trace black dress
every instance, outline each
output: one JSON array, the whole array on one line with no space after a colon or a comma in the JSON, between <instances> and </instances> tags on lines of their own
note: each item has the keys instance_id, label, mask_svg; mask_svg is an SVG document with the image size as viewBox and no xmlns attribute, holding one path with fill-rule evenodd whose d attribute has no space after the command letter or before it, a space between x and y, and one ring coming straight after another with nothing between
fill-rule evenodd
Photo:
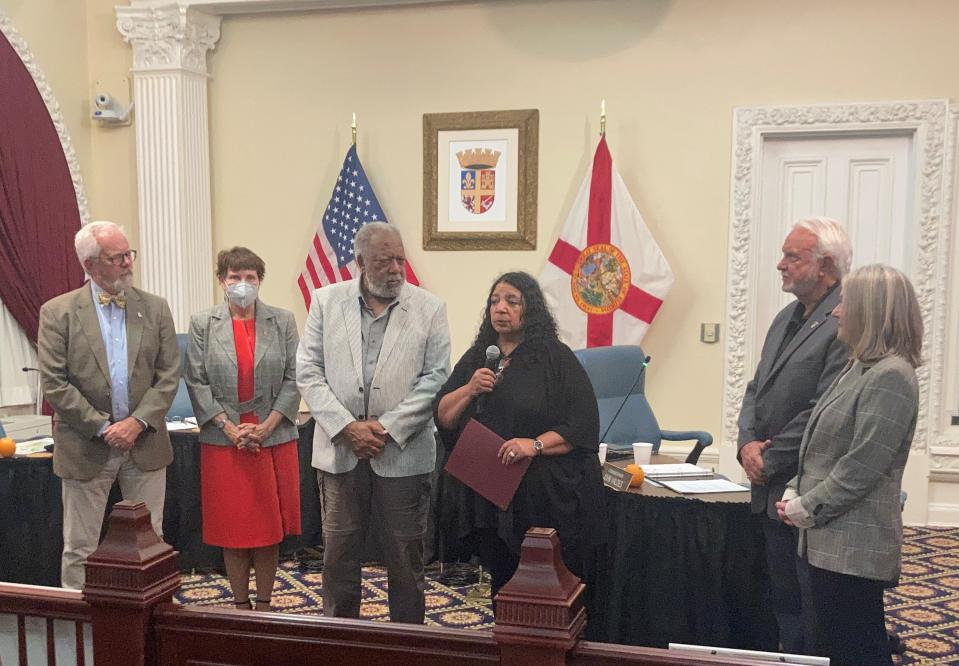
<instances>
[{"instance_id":1,"label":"black dress","mask_svg":"<svg viewBox=\"0 0 959 666\"><path fill-rule=\"evenodd\" d=\"M462 540L477 532L495 532L513 555L518 556L525 533L531 526L556 528L561 542L564 562L571 571L588 583L593 577L598 550L606 541L604 514L605 500L601 470L598 458L599 422L596 398L587 375L571 350L560 342L524 343L514 350L496 388L488 394L482 413L476 416L476 400L470 402L453 430L439 430L447 449L451 450L469 419L474 418L505 439L517 437L535 438L547 431L557 431L573 448L568 454L535 456L509 507L502 511L451 476L445 474L441 520L448 533ZM450 377L437 396L434 408L445 395L468 383L474 372L485 364L485 348L472 347L457 363Z\"/></svg>"}]
</instances>

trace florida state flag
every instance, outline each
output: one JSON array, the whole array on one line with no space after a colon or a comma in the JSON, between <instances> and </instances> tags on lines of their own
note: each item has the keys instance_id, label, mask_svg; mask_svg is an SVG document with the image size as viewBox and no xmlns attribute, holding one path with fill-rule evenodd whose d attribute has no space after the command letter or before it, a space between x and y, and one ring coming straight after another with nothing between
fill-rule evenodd
<instances>
[{"instance_id":1,"label":"florida state flag","mask_svg":"<svg viewBox=\"0 0 959 666\"><path fill-rule=\"evenodd\" d=\"M673 283L673 275L669 265L647 228L619 173L614 168L604 136L596 149L591 172L584 180L558 240L540 277L541 285L557 319L561 336L573 349L612 345L639 344Z\"/></svg>"}]
</instances>

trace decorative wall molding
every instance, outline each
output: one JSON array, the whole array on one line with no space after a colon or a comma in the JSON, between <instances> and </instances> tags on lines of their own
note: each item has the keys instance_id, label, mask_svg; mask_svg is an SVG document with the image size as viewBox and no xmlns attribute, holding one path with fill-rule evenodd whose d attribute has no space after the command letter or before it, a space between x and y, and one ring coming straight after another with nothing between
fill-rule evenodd
<instances>
[{"instance_id":1,"label":"decorative wall molding","mask_svg":"<svg viewBox=\"0 0 959 666\"><path fill-rule=\"evenodd\" d=\"M229 15L296 12L366 9L415 5L444 4L454 4L473 0L180 0L179 5L200 10L211 15ZM164 4L168 4L169 0L131 0L131 6L146 8Z\"/></svg>"},{"instance_id":2,"label":"decorative wall molding","mask_svg":"<svg viewBox=\"0 0 959 666\"><path fill-rule=\"evenodd\" d=\"M959 186L959 122L959 108L952 107L947 128L949 135L945 174L946 191L943 201L951 203L948 228L952 231L951 238L943 238L941 246L943 270L952 270L943 296L947 309L944 318L945 336L943 356L935 360L940 369L944 388L940 412L942 416L942 433L937 444L944 446L959 447L959 426L952 426L952 416L959 413L959 328L956 324L959 320L959 201L955 195Z\"/></svg>"},{"instance_id":3,"label":"decorative wall molding","mask_svg":"<svg viewBox=\"0 0 959 666\"><path fill-rule=\"evenodd\" d=\"M935 445L930 448L930 480L937 481L943 481L955 483L959 483L959 447L947 445Z\"/></svg>"},{"instance_id":4,"label":"decorative wall molding","mask_svg":"<svg viewBox=\"0 0 959 666\"><path fill-rule=\"evenodd\" d=\"M32 78L43 100L59 138L70 173L76 197L79 214L82 224L90 222L90 217L78 159L71 140L69 131L62 116L59 104L38 62L24 39L15 28L6 13L0 8L0 30L14 49Z\"/></svg>"},{"instance_id":5,"label":"decorative wall molding","mask_svg":"<svg viewBox=\"0 0 959 666\"><path fill-rule=\"evenodd\" d=\"M750 359L753 339L766 333L755 329L754 286L765 267L755 265L759 218L759 169L763 139L779 135L908 132L914 136L916 171L914 211L917 243L913 276L925 328L924 348L927 361L918 371L920 386L920 412L913 449L924 450L939 439L944 427L942 398L948 378L943 376L945 348L949 273L952 182L947 173L954 138L948 128L950 110L948 100L776 107L745 107L734 110L732 161L731 212L727 275L726 358L723 398L723 446L734 446L738 435L737 419L746 384L751 379L754 359Z\"/></svg>"},{"instance_id":6,"label":"decorative wall molding","mask_svg":"<svg viewBox=\"0 0 959 666\"><path fill-rule=\"evenodd\" d=\"M151 71L176 70L207 75L206 54L214 48L220 34L220 17L197 11L185 5L166 4L143 7L117 7L117 27L122 36L133 48L133 69L140 72Z\"/></svg>"}]
</instances>

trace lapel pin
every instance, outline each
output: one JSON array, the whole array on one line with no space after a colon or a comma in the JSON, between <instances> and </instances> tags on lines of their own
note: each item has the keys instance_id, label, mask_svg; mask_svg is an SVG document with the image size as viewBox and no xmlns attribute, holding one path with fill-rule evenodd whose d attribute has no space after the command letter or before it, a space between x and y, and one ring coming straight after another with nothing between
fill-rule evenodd
<instances>
[{"instance_id":1,"label":"lapel pin","mask_svg":"<svg viewBox=\"0 0 959 666\"><path fill-rule=\"evenodd\" d=\"M813 329L817 327L820 323L821 322L817 320L817 321L812 322L811 327Z\"/></svg>"}]
</instances>

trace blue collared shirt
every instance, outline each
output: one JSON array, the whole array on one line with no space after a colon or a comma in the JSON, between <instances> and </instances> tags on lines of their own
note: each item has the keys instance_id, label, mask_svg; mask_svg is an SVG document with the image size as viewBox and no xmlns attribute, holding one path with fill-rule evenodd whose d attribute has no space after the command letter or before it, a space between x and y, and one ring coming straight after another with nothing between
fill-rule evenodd
<instances>
[{"instance_id":1,"label":"blue collared shirt","mask_svg":"<svg viewBox=\"0 0 959 666\"><path fill-rule=\"evenodd\" d=\"M120 308L113 304L99 305L98 294L104 291L91 280L91 285L94 306L96 310L102 338L106 351L111 383L112 421L124 420L130 414L129 405L127 339L125 323L126 310Z\"/></svg>"}]
</instances>

